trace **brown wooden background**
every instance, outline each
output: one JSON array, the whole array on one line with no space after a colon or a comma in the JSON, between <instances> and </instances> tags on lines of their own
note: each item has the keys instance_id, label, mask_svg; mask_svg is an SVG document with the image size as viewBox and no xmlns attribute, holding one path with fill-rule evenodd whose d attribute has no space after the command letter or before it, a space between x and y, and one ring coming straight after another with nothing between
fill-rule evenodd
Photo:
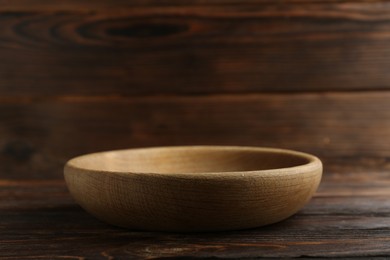
<instances>
[{"instance_id":1,"label":"brown wooden background","mask_svg":"<svg viewBox=\"0 0 390 260\"><path fill-rule=\"evenodd\" d=\"M0 2L0 170L2 179L31 179L62 178L62 167L66 160L78 154L110 149L162 145L217 144L268 146L290 148L314 153L323 158L330 170L335 165L381 166L389 169L390 144L390 1L244 1L232 0L196 1L79 1L52 1L18 0Z\"/></svg>"},{"instance_id":2,"label":"brown wooden background","mask_svg":"<svg viewBox=\"0 0 390 260\"><path fill-rule=\"evenodd\" d=\"M79 154L110 149L162 145L217 144L266 146L290 148L314 153L324 159L328 168L340 164L389 168L390 148L390 3L386 1L268 1L264 0L162 1L103 1L69 0L63 1L1 0L0 5L0 166L1 179L62 179L62 165L68 159Z\"/></svg>"},{"instance_id":3,"label":"brown wooden background","mask_svg":"<svg viewBox=\"0 0 390 260\"><path fill-rule=\"evenodd\" d=\"M312 257L316 259L342 257L369 257L373 259L389 259L390 252L390 0L92 0L0 0L0 259L74 259L207 258ZM325 162L325 172L319 189L308 205L296 215L278 224L251 230L206 234L181 234L140 232L112 227L97 220L85 212L71 199L63 180L62 167L70 157L90 152L132 147L191 144L211 144L268 146L295 149L316 154Z\"/></svg>"}]
</instances>

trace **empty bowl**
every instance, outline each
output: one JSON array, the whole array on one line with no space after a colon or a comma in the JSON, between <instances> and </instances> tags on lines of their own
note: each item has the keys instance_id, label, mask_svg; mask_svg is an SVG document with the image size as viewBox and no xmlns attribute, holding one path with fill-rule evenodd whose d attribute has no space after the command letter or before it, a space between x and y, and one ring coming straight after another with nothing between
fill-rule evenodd
<instances>
[{"instance_id":1,"label":"empty bowl","mask_svg":"<svg viewBox=\"0 0 390 260\"><path fill-rule=\"evenodd\" d=\"M257 227L281 221L294 214L306 204L318 187L322 173L322 163L317 157L304 153L287 150L267 148L223 146L181 146L133 149L103 152L80 156L68 161L65 167L65 179L70 192L76 201L87 211L99 219L117 226L138 230L159 231L211 231L243 229Z\"/></svg>"}]
</instances>

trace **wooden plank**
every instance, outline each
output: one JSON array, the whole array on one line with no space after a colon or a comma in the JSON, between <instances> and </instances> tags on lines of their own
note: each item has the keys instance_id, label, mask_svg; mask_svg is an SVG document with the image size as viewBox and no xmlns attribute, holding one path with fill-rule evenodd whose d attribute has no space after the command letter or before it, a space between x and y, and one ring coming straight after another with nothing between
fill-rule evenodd
<instances>
[{"instance_id":1,"label":"wooden plank","mask_svg":"<svg viewBox=\"0 0 390 260\"><path fill-rule=\"evenodd\" d=\"M3 178L27 179L32 178L62 178L62 168L65 162L72 157L84 153L124 148L165 145L188 145L204 144L265 146L295 149L316 154L322 158L330 171L338 171L342 164L350 168L364 167L389 170L390 143L385 141L390 139L390 92L346 93L335 93L284 95L275 94L230 96L226 95L187 97L103 98L25 99L17 102L4 100L0 103L0 171Z\"/></svg>"},{"instance_id":2,"label":"wooden plank","mask_svg":"<svg viewBox=\"0 0 390 260\"><path fill-rule=\"evenodd\" d=\"M373 216L377 213L377 217L386 214L390 214L390 201L387 199L390 195L390 175L386 172L379 171L365 172L356 172L345 169L342 173L326 171L323 176L321 184L317 192L308 209L306 208L300 212L300 214L309 215L324 215L331 210L334 215L346 216L351 215L364 215L365 212ZM60 203L64 207L74 207L74 202L71 200L63 179L55 180L34 180L28 179L22 180L0 179L0 209L12 211L17 210L24 210L28 211L33 210L44 209L51 210L56 203ZM376 203L369 203L373 201L374 199Z\"/></svg>"},{"instance_id":3,"label":"wooden plank","mask_svg":"<svg viewBox=\"0 0 390 260\"><path fill-rule=\"evenodd\" d=\"M102 258L106 255L121 259L146 259L162 257L235 258L276 257L355 257L362 256L369 257L389 255L389 231L372 228L361 230L357 229L335 230L333 226L326 229L315 229L330 218L319 217L308 226L313 230L302 229L309 221L298 222L291 219L271 227L248 231L205 234L159 234L128 231L111 227L96 221L80 210L74 211L60 211L22 212L18 214L7 214L7 219L17 219L20 227L27 221L31 221L33 225L40 224L34 229L10 229L7 233L3 233L0 248L3 257L35 258L44 257L66 256L71 259L79 257L94 258ZM301 230L287 231L293 225L300 225ZM334 222L354 222L349 219L340 219L335 218ZM78 219L71 224L64 225L70 219ZM372 222L379 221L375 218L370 218ZM52 220L43 222L42 218ZM80 224L87 224L83 228Z\"/></svg>"},{"instance_id":4,"label":"wooden plank","mask_svg":"<svg viewBox=\"0 0 390 260\"><path fill-rule=\"evenodd\" d=\"M30 96L93 95L134 95L240 93L343 90L370 90L389 89L390 75L388 71L390 64L390 5L385 1L367 1L339 2L305 1L287 5L277 4L267 1L216 1L214 5L204 1L188 1L189 5L175 1L165 1L159 7L157 1L41 1L37 4L29 4L30 0L18 1L5 1L0 6L0 27L2 31L0 41L0 90L3 96L19 97ZM134 6L142 3L146 6Z\"/></svg>"},{"instance_id":5,"label":"wooden plank","mask_svg":"<svg viewBox=\"0 0 390 260\"><path fill-rule=\"evenodd\" d=\"M299 5L303 6L315 4L317 5L334 4L340 3L340 0L289 0L288 3L277 4L273 1L265 0L189 0L147 0L149 1L139 0L128 1L126 0L111 0L113 1L96 0L92 2L87 0L41 0L37 1L31 0L13 0L15 1L0 0L0 10L25 11L34 11L38 10L53 11L65 10L70 11L78 10L82 9L91 10L112 9L116 10L131 7L162 7L183 6L187 7L206 6L254 5L261 6L274 6ZM386 4L386 0L344 0L343 3L348 4L365 4L363 3L374 5Z\"/></svg>"},{"instance_id":6,"label":"wooden plank","mask_svg":"<svg viewBox=\"0 0 390 260\"><path fill-rule=\"evenodd\" d=\"M7 259L24 258L29 259L58 258L81 259L86 258L103 259L111 257L117 259L128 259L170 257L230 258L289 257L385 257L390 254L390 224L389 189L384 189L378 194L378 185L389 186L390 176L382 171L357 174L348 171L341 173L329 173L325 174L321 189L304 209L294 216L285 221L269 226L256 229L230 232L181 234L171 233L135 232L110 226L98 221L74 204L67 192L63 181L20 181L4 180L0 181L0 250L2 258ZM345 185L345 190L335 189L335 184ZM368 174L371 180L366 180Z\"/></svg>"}]
</instances>

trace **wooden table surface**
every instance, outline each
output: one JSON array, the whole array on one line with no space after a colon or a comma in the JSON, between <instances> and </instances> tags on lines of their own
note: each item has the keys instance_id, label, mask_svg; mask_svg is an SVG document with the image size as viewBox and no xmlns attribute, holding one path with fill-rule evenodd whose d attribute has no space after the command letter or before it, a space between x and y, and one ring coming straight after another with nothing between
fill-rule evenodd
<instances>
[{"instance_id":1,"label":"wooden table surface","mask_svg":"<svg viewBox=\"0 0 390 260\"><path fill-rule=\"evenodd\" d=\"M182 234L178 233L165 233L139 232L113 227L97 220L82 210L70 197L63 181L0 181L0 245L1 259L124 259L190 257L213 258L250 258L273 257L368 257L383 259L390 256L390 178L388 173L377 171L346 171L329 172L325 175L318 192L306 207L293 217L279 223L261 228L231 232Z\"/></svg>"},{"instance_id":2,"label":"wooden table surface","mask_svg":"<svg viewBox=\"0 0 390 260\"><path fill-rule=\"evenodd\" d=\"M25 0L0 1L0 259L121 259L186 257L195 258L237 258L298 257L315 258L354 257L390 259L390 0L295 0L283 1L261 0ZM84 153L125 148L168 145L245 145L287 148L315 154L324 161L325 171L318 193L302 211L285 221L263 228L231 232L194 234L135 232L110 226L100 222L82 210L70 197L63 182L62 167L68 159Z\"/></svg>"}]
</instances>

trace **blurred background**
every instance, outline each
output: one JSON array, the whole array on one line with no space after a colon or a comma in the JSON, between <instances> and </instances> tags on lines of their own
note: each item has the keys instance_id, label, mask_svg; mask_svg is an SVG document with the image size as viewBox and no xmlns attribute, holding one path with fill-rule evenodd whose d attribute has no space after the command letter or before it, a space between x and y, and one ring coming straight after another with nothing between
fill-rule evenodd
<instances>
[{"instance_id":1,"label":"blurred background","mask_svg":"<svg viewBox=\"0 0 390 260\"><path fill-rule=\"evenodd\" d=\"M390 5L384 1L315 1L219 0L207 1L175 0L89 1L85 0L41 1L25 0L0 2L0 178L9 180L36 179L62 179L62 166L71 157L90 152L125 148L168 145L196 145L201 144L262 146L288 148L316 154L325 162L325 172L357 171L370 168L390 170Z\"/></svg>"}]
</instances>

